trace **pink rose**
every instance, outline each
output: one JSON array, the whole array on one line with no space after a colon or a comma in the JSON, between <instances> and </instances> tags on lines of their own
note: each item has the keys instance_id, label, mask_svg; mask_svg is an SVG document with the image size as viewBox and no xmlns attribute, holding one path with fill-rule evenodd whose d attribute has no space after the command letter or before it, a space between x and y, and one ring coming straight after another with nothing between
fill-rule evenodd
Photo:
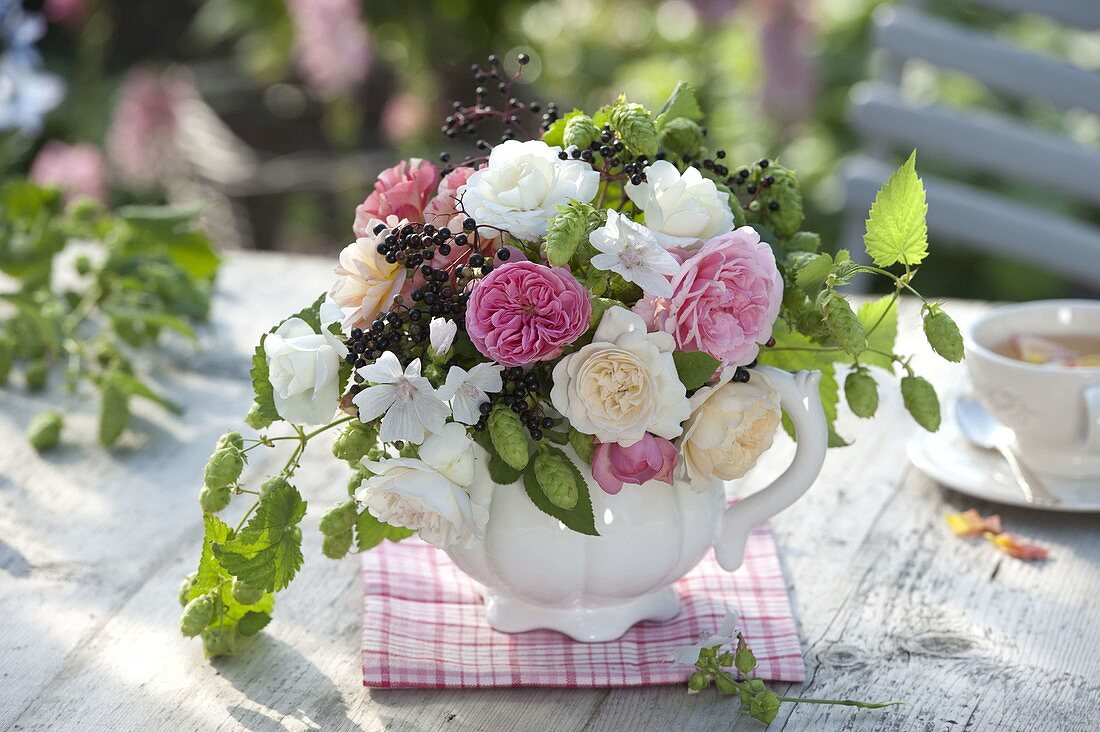
<instances>
[{"instance_id":1,"label":"pink rose","mask_svg":"<svg viewBox=\"0 0 1100 732\"><path fill-rule=\"evenodd\" d=\"M466 330L480 353L497 362L509 366L522 366L533 362L557 358L564 346L576 340L588 329L592 309L588 294L567 269L550 267L527 261L501 264L474 286L467 307Z\"/></svg>"},{"instance_id":2,"label":"pink rose","mask_svg":"<svg viewBox=\"0 0 1100 732\"><path fill-rule=\"evenodd\" d=\"M768 340L779 311L783 293L783 284L771 249L750 226L710 239L699 251L685 261L672 280L673 296L669 298L644 298L633 308L647 323L651 330L661 330L673 335L680 350L703 351L721 360L724 365L745 365L757 358L760 344Z\"/></svg>"},{"instance_id":3,"label":"pink rose","mask_svg":"<svg viewBox=\"0 0 1100 732\"><path fill-rule=\"evenodd\" d=\"M458 211L458 191L465 184L475 171L474 167L458 167L443 177L438 189L437 195L429 201L424 210L424 221L439 227L448 227L455 233L462 231L462 223L465 216Z\"/></svg>"},{"instance_id":4,"label":"pink rose","mask_svg":"<svg viewBox=\"0 0 1100 732\"><path fill-rule=\"evenodd\" d=\"M669 440L655 436L647 432L641 440L628 447L613 442L597 444L592 459L593 476L602 489L609 494L618 494L624 484L641 485L651 480L657 480L673 485L673 472L679 461L678 450Z\"/></svg>"},{"instance_id":5,"label":"pink rose","mask_svg":"<svg viewBox=\"0 0 1100 732\"><path fill-rule=\"evenodd\" d=\"M374 190L356 210L353 230L357 237L366 237L372 234L366 230L367 223L376 219L384 220L392 215L413 222L424 222L424 209L439 183L439 170L430 162L418 158L414 158L382 171L374 184Z\"/></svg>"},{"instance_id":6,"label":"pink rose","mask_svg":"<svg viewBox=\"0 0 1100 732\"><path fill-rule=\"evenodd\" d=\"M41 185L59 187L67 203L80 197L88 197L105 204L107 197L107 175L105 157L98 147L89 143L83 143L71 145L52 139L44 145L35 158L30 168L29 177L32 182Z\"/></svg>"}]
</instances>

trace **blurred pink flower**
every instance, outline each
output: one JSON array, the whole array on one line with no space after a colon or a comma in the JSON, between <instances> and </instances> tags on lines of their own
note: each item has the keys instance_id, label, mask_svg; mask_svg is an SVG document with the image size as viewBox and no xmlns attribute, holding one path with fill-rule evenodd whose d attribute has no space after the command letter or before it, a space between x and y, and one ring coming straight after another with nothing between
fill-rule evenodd
<instances>
[{"instance_id":1,"label":"blurred pink flower","mask_svg":"<svg viewBox=\"0 0 1100 732\"><path fill-rule=\"evenodd\" d=\"M721 360L724 365L746 365L757 357L760 344L768 340L779 311L783 293L783 283L771 249L752 228L746 226L710 240L684 263L672 280L674 292L671 298L646 297L638 302L634 309L647 323L651 330L661 330L672 334L679 348L688 351L703 351Z\"/></svg>"},{"instance_id":2,"label":"blurred pink flower","mask_svg":"<svg viewBox=\"0 0 1100 732\"><path fill-rule=\"evenodd\" d=\"M566 268L553 268L527 261L501 264L475 285L470 296L465 319L468 334L479 352L498 363L508 366L520 366L557 357L565 346L578 338L588 329L591 311L588 293Z\"/></svg>"},{"instance_id":3,"label":"blurred pink flower","mask_svg":"<svg viewBox=\"0 0 1100 732\"><path fill-rule=\"evenodd\" d=\"M594 478L605 492L612 495L620 492L624 484L642 485L653 479L673 485L673 472L679 461L678 449L667 439L655 436L647 432L641 440L628 447L624 447L615 442L597 444L592 457L592 469Z\"/></svg>"},{"instance_id":4,"label":"blurred pink flower","mask_svg":"<svg viewBox=\"0 0 1100 732\"><path fill-rule=\"evenodd\" d=\"M366 78L371 62L371 45L368 30L363 21L358 0L285 0L294 29L294 48L297 66L304 80L323 98L328 99L349 93Z\"/></svg>"},{"instance_id":5,"label":"blurred pink flower","mask_svg":"<svg viewBox=\"0 0 1100 732\"><path fill-rule=\"evenodd\" d=\"M84 16L87 9L87 0L46 0L43 9L43 13L50 22L66 25L78 23Z\"/></svg>"},{"instance_id":6,"label":"blurred pink flower","mask_svg":"<svg viewBox=\"0 0 1100 732\"><path fill-rule=\"evenodd\" d=\"M818 80L813 48L817 38L817 28L807 9L813 4L802 0L758 0L755 4L762 18L759 40L764 70L761 92L761 100L764 110L770 118L786 126L803 120L811 111L817 94Z\"/></svg>"},{"instance_id":7,"label":"blurred pink flower","mask_svg":"<svg viewBox=\"0 0 1100 732\"><path fill-rule=\"evenodd\" d=\"M430 111L422 96L408 92L400 92L390 98L383 109L379 123L380 131L387 142L393 145L400 145L413 139L426 128L429 121Z\"/></svg>"},{"instance_id":8,"label":"blurred pink flower","mask_svg":"<svg viewBox=\"0 0 1100 732\"><path fill-rule=\"evenodd\" d=\"M462 231L462 222L465 216L458 211L458 191L464 185L475 171L474 167L457 167L444 177L440 183L436 196L429 201L424 210L424 221L439 227L448 227L455 233Z\"/></svg>"},{"instance_id":9,"label":"blurred pink flower","mask_svg":"<svg viewBox=\"0 0 1100 732\"><path fill-rule=\"evenodd\" d=\"M149 186L162 179L177 162L176 136L178 107L188 97L197 94L189 74L179 69L171 69L161 74L138 68L130 71L123 82L107 139L106 146L109 162L121 181L128 185Z\"/></svg>"},{"instance_id":10,"label":"blurred pink flower","mask_svg":"<svg viewBox=\"0 0 1100 732\"><path fill-rule=\"evenodd\" d=\"M376 219L386 220L391 215L414 222L423 222L425 209L440 182L438 169L430 162L417 158L413 158L382 171L376 179L372 193L356 208L353 230L357 237L364 237L374 234L366 229L367 224Z\"/></svg>"},{"instance_id":11,"label":"blurred pink flower","mask_svg":"<svg viewBox=\"0 0 1100 732\"><path fill-rule=\"evenodd\" d=\"M67 202L82 197L88 197L105 204L107 196L107 185L106 164L102 151L90 143L69 144L52 139L44 145L35 158L30 168L29 177L32 182L41 185L55 186L61 189Z\"/></svg>"}]
</instances>

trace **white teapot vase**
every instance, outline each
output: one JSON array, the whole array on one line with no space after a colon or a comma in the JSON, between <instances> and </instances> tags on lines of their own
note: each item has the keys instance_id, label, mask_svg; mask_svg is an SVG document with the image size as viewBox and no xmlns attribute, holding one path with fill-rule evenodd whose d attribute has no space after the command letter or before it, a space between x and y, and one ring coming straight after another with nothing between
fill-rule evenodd
<instances>
[{"instance_id":1,"label":"white teapot vase","mask_svg":"<svg viewBox=\"0 0 1100 732\"><path fill-rule=\"evenodd\" d=\"M659 481L627 486L617 495L606 494L570 448L564 450L587 478L598 536L588 536L572 531L534 506L520 482L507 486L492 484L487 528L483 537L464 547L451 547L446 550L457 566L482 585L489 625L507 633L550 628L580 641L597 642L615 640L640 620L667 621L680 613L680 599L672 584L694 567L713 544L719 564L729 572L741 566L747 538L755 526L794 503L807 491L821 469L827 446L827 426L818 391L819 372L790 373L769 367L758 367L779 391L782 407L794 424L798 438L796 453L789 468L769 486L727 507L723 482L713 478L710 489L699 493L683 481L671 486ZM478 481L490 481L484 461L479 459Z\"/></svg>"}]
</instances>

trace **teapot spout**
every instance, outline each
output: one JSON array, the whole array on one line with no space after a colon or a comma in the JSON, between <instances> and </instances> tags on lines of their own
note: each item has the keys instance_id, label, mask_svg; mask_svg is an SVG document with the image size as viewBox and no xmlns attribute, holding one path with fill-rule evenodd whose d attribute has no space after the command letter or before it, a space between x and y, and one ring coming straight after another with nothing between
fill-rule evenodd
<instances>
[{"instance_id":1,"label":"teapot spout","mask_svg":"<svg viewBox=\"0 0 1100 732\"><path fill-rule=\"evenodd\" d=\"M797 441L796 452L791 464L772 484L726 508L719 529L715 545L716 557L720 565L727 571L734 571L742 564L747 540L753 528L791 505L805 493L817 478L823 464L828 442L828 426L820 398L819 385L821 375L819 371L801 371L794 374L770 367L762 366L755 369L767 377L779 392L781 407L794 424Z\"/></svg>"}]
</instances>

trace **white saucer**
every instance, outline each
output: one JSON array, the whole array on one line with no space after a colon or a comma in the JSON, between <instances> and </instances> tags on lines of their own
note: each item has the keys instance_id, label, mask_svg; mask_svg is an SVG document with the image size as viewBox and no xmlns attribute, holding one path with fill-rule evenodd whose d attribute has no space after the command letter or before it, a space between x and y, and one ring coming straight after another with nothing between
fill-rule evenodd
<instances>
[{"instance_id":1,"label":"white saucer","mask_svg":"<svg viewBox=\"0 0 1100 732\"><path fill-rule=\"evenodd\" d=\"M1100 479L1081 479L1045 478L1046 485L1062 500L1061 504L1040 506L1026 503L1005 462L996 452L977 449L962 435L954 418L954 401L944 404L943 419L939 430L934 433L922 432L910 440L907 446L908 456L914 466L939 483L969 496L997 503L1034 509L1067 512L1100 512Z\"/></svg>"}]
</instances>

